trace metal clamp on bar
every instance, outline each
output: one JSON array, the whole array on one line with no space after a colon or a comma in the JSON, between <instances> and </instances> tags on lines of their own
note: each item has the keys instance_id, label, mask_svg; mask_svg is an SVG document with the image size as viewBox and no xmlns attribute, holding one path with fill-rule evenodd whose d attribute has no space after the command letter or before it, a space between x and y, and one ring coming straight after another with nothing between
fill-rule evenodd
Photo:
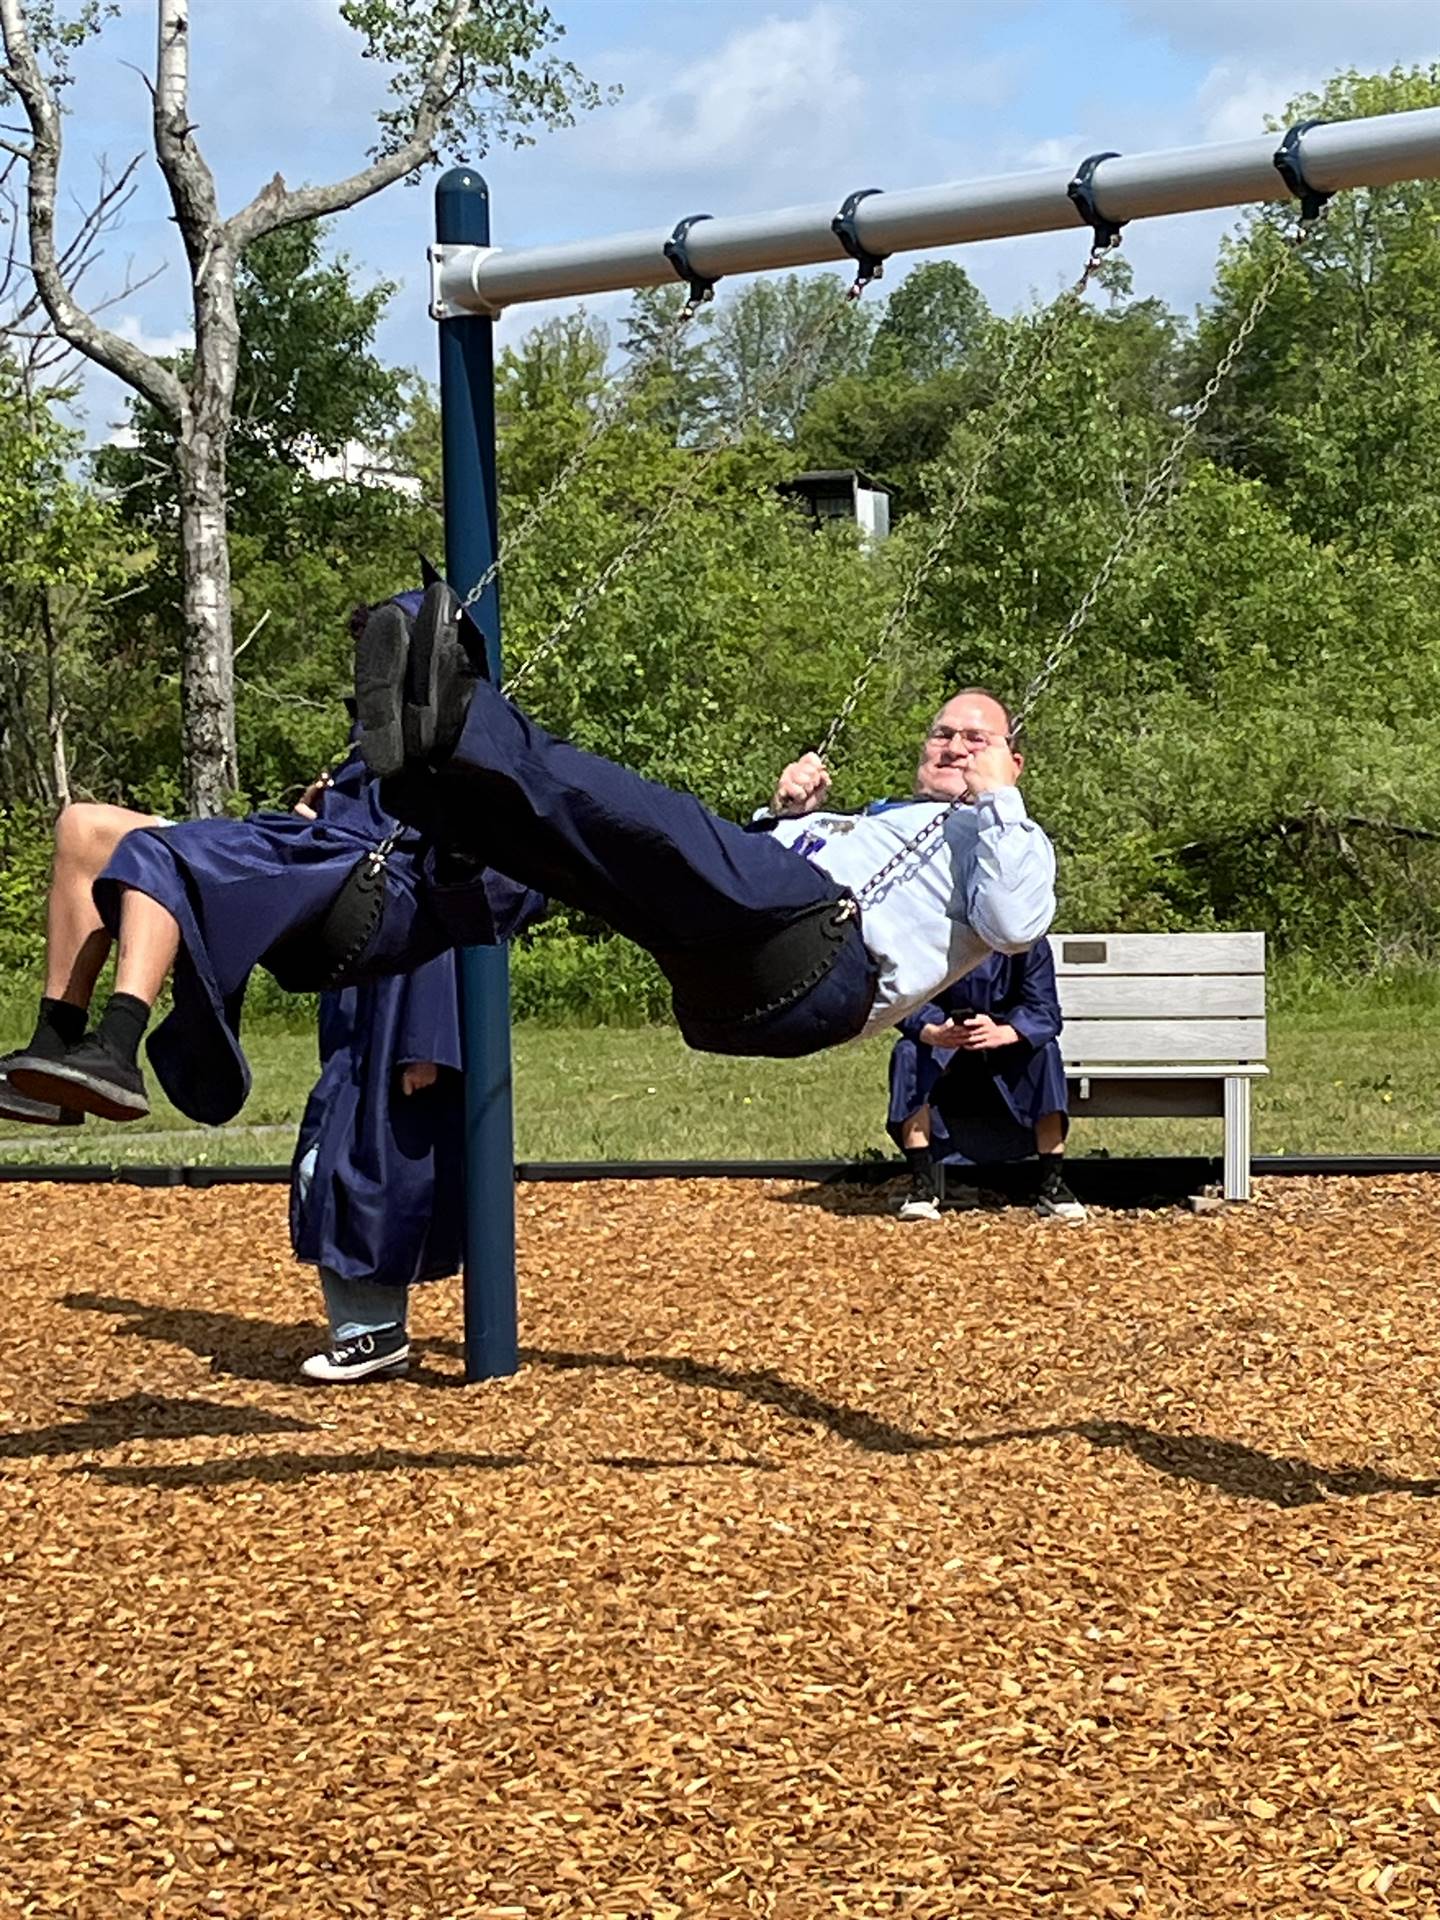
<instances>
[{"instance_id":1,"label":"metal clamp on bar","mask_svg":"<svg viewBox=\"0 0 1440 1920\"><path fill-rule=\"evenodd\" d=\"M831 227L847 253L857 264L857 276L848 297L857 299L872 280L882 278L885 260L890 256L877 254L866 248L859 237L856 222L856 210L862 200L883 191L877 188L856 190L847 197L838 215L832 220Z\"/></svg>"},{"instance_id":2,"label":"metal clamp on bar","mask_svg":"<svg viewBox=\"0 0 1440 1920\"><path fill-rule=\"evenodd\" d=\"M1103 253L1121 244L1124 223L1112 221L1100 211L1095 197L1094 182L1095 171L1101 162L1121 156L1116 151L1104 151L1087 157L1080 165L1067 187L1068 196L1076 208L1083 223L1091 227L1095 253Z\"/></svg>"},{"instance_id":3,"label":"metal clamp on bar","mask_svg":"<svg viewBox=\"0 0 1440 1920\"><path fill-rule=\"evenodd\" d=\"M469 317L498 318L504 308L492 305L479 296L476 281L477 270L500 249L475 245L432 243L427 250L430 273L430 316L438 321ZM469 292L469 299L457 297Z\"/></svg>"},{"instance_id":4,"label":"metal clamp on bar","mask_svg":"<svg viewBox=\"0 0 1440 1920\"><path fill-rule=\"evenodd\" d=\"M1301 202L1301 221L1308 224L1316 219L1333 196L1333 192L1314 188L1305 177L1301 142L1307 131L1326 123L1316 117L1293 124L1286 132L1274 156L1274 163L1289 191Z\"/></svg>"},{"instance_id":5,"label":"metal clamp on bar","mask_svg":"<svg viewBox=\"0 0 1440 1920\"><path fill-rule=\"evenodd\" d=\"M688 247L688 233L695 224L713 218L709 213L697 213L681 220L664 246L664 255L680 279L687 283L688 301L682 319L688 322L703 303L713 300L715 287L719 276L709 277L698 272L691 263Z\"/></svg>"}]
</instances>

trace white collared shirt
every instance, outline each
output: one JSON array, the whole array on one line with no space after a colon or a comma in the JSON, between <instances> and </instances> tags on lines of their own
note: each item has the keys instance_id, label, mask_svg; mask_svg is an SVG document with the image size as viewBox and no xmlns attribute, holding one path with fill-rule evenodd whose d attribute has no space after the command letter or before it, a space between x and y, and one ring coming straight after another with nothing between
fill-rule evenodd
<instances>
[{"instance_id":1,"label":"white collared shirt","mask_svg":"<svg viewBox=\"0 0 1440 1920\"><path fill-rule=\"evenodd\" d=\"M1046 932L1055 913L1055 855L1047 835L1029 817L1018 787L981 793L972 804L950 809L942 833L906 859L862 908L861 931L880 972L877 994L861 1038L890 1027L978 965L989 952L1022 953ZM931 820L948 811L945 802L917 800L888 804L862 814L812 813L776 822L774 837L856 894Z\"/></svg>"}]
</instances>

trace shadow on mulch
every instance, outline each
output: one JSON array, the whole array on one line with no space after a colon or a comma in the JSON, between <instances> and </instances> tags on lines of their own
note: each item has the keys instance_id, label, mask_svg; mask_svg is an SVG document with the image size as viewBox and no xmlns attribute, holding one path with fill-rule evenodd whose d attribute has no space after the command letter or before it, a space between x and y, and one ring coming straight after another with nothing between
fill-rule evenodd
<instances>
[{"instance_id":1,"label":"shadow on mulch","mask_svg":"<svg viewBox=\"0 0 1440 1920\"><path fill-rule=\"evenodd\" d=\"M411 1453L388 1448L363 1453L310 1455L295 1453L160 1466L118 1464L68 1468L68 1472L116 1484L175 1490L218 1487L242 1483L287 1485L331 1475L432 1470L503 1471L545 1465L525 1453L489 1454L449 1450ZM774 1465L750 1456L704 1456L658 1457L612 1455L589 1458L583 1464L639 1473L737 1466L765 1472L779 1471Z\"/></svg>"},{"instance_id":2,"label":"shadow on mulch","mask_svg":"<svg viewBox=\"0 0 1440 1920\"><path fill-rule=\"evenodd\" d=\"M763 1406L769 1406L799 1422L821 1426L867 1451L898 1454L945 1450L956 1444L946 1439L914 1433L854 1408L823 1399L772 1371L731 1369L682 1356L576 1352L522 1348L521 1362L560 1371L595 1369L632 1371L664 1378L676 1384L734 1393Z\"/></svg>"},{"instance_id":3,"label":"shadow on mulch","mask_svg":"<svg viewBox=\"0 0 1440 1920\"><path fill-rule=\"evenodd\" d=\"M317 1432L313 1422L255 1409L136 1393L121 1399L91 1403L82 1419L0 1435L0 1461L107 1449L135 1439L167 1439L206 1436L248 1436L282 1432Z\"/></svg>"},{"instance_id":4,"label":"shadow on mulch","mask_svg":"<svg viewBox=\"0 0 1440 1920\"><path fill-rule=\"evenodd\" d=\"M803 1424L822 1427L865 1451L899 1456L935 1452L978 1452L1003 1445L1054 1438L1078 1437L1097 1450L1120 1450L1168 1478L1209 1486L1226 1495L1292 1509L1330 1499L1397 1493L1417 1498L1440 1497L1440 1479L1395 1477L1363 1466L1327 1467L1201 1434L1168 1433L1125 1421L1081 1420L958 1438L917 1433L799 1387L772 1370L733 1369L683 1356L524 1348L521 1364L557 1371L615 1370L642 1373L686 1387L733 1393ZM93 1405L82 1420L0 1438L0 1459L103 1449L130 1439L316 1431L313 1423L254 1410L138 1394ZM72 1309L124 1315L127 1335L187 1347L233 1377L294 1382L293 1364L275 1353L295 1344L295 1327L236 1315L162 1307L111 1296L72 1294L63 1303ZM279 1455L158 1467L121 1465L77 1469L117 1482L178 1488L222 1485L245 1480L282 1484L328 1474L425 1469L503 1470L537 1464L525 1454L409 1453L386 1449L365 1454ZM634 1471L729 1467L775 1472L774 1464L746 1453L739 1456L603 1456L591 1464ZM455 1374L422 1369L410 1379L451 1387L464 1384ZM457 1357L459 1342L436 1340L423 1343L427 1349Z\"/></svg>"},{"instance_id":5,"label":"shadow on mulch","mask_svg":"<svg viewBox=\"0 0 1440 1920\"><path fill-rule=\"evenodd\" d=\"M1316 1503L1328 1497L1350 1498L1393 1493L1428 1499L1440 1495L1440 1480L1392 1477L1370 1468L1347 1466L1328 1469L1293 1457L1272 1456L1243 1444L1197 1434L1164 1433L1127 1422L1081 1421L1004 1431L947 1443L960 1450L977 1451L1010 1443L1071 1436L1086 1440L1094 1449L1119 1449L1168 1477L1209 1485L1232 1497L1258 1500L1288 1508Z\"/></svg>"},{"instance_id":6,"label":"shadow on mulch","mask_svg":"<svg viewBox=\"0 0 1440 1920\"><path fill-rule=\"evenodd\" d=\"M1218 1177L1218 1163L1200 1156L1155 1157L1142 1160L1095 1155L1065 1157L1065 1179L1078 1198L1088 1205L1122 1213L1147 1212L1181 1205ZM859 1218L892 1215L902 1189L900 1181L889 1173L879 1182L828 1181L802 1185L774 1197L780 1205L813 1207L838 1216ZM1032 1207L1039 1170L1036 1160L953 1166L947 1176L957 1185L978 1186L989 1209Z\"/></svg>"},{"instance_id":7,"label":"shadow on mulch","mask_svg":"<svg viewBox=\"0 0 1440 1920\"><path fill-rule=\"evenodd\" d=\"M953 1443L908 1431L854 1408L826 1400L768 1370L733 1370L686 1357L524 1348L520 1363L555 1370L626 1370L654 1375L682 1385L735 1393L803 1422L820 1425L866 1450L895 1454L937 1450ZM156 1305L116 1296L72 1292L61 1301L69 1310L110 1314L125 1319L122 1335L183 1347L209 1360L216 1371L233 1377L294 1385L297 1327L233 1314ZM410 1383L453 1387L465 1385L458 1375L420 1367L409 1374ZM459 1357L460 1343L448 1340L417 1341L419 1350Z\"/></svg>"},{"instance_id":8,"label":"shadow on mulch","mask_svg":"<svg viewBox=\"0 0 1440 1920\"><path fill-rule=\"evenodd\" d=\"M87 1293L73 1293L63 1296L60 1304L69 1310L113 1315L127 1323L118 1329L120 1335L183 1348L211 1362L212 1371L222 1376L295 1387L299 1360L314 1349L320 1334L314 1323L281 1323L243 1315L154 1304L124 1297ZM450 1386L465 1384L456 1375L413 1364L407 1377L411 1384ZM411 1352L461 1353L459 1343L440 1341L416 1341Z\"/></svg>"}]
</instances>

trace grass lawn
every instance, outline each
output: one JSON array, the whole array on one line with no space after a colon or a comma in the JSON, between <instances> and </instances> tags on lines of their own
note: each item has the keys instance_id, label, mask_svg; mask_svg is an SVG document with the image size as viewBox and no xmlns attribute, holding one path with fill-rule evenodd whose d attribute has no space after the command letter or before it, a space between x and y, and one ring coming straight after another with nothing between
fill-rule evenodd
<instances>
[{"instance_id":1,"label":"grass lawn","mask_svg":"<svg viewBox=\"0 0 1440 1920\"><path fill-rule=\"evenodd\" d=\"M853 1157L890 1150L883 1128L888 1043L884 1039L799 1062L729 1060L687 1053L672 1028L565 1028L523 1024L515 1033L517 1156L527 1160ZM1440 1126L1434 1090L1440 1078L1440 990L1428 980L1301 993L1281 980L1271 1015L1270 1077L1256 1087L1256 1152L1440 1153ZM151 1120L129 1129L95 1124L64 1132L0 1124L0 1159L7 1163L67 1160L121 1163L281 1163L288 1159L296 1123L315 1072L314 1036L258 1025L245 1036L256 1085L239 1124L220 1131L198 1129L158 1095ZM1219 1152L1221 1130L1217 1122L1119 1121L1078 1126L1071 1143L1075 1153Z\"/></svg>"}]
</instances>

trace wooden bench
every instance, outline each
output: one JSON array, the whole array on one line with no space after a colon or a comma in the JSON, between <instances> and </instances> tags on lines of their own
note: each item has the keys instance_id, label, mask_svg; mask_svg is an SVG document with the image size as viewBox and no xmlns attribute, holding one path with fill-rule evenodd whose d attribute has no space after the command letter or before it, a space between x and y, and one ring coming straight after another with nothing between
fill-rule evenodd
<instances>
[{"instance_id":1,"label":"wooden bench","mask_svg":"<svg viewBox=\"0 0 1440 1920\"><path fill-rule=\"evenodd\" d=\"M1266 1074L1264 933L1154 934L1051 934L1064 1026L1060 1041L1070 1092L1072 1117L1224 1117L1224 1194L1228 1201L1250 1197L1251 1082Z\"/></svg>"}]
</instances>

